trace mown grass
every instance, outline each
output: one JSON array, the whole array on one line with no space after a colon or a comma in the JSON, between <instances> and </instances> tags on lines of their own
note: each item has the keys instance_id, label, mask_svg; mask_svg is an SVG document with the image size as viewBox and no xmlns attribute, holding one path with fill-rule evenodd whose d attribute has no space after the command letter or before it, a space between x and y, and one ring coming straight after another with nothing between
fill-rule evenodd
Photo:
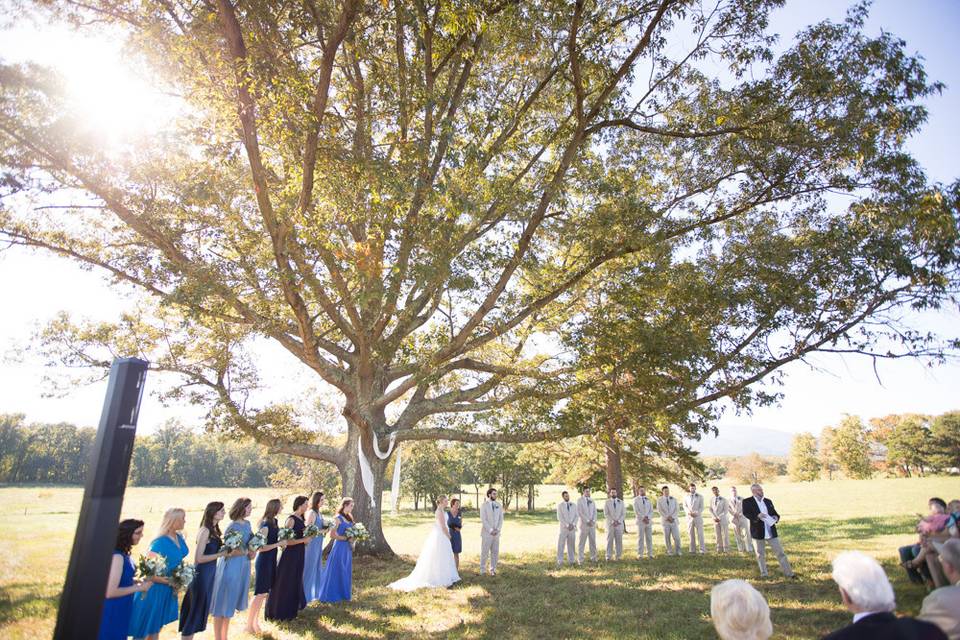
<instances>
[{"instance_id":1,"label":"mown grass","mask_svg":"<svg viewBox=\"0 0 960 640\"><path fill-rule=\"evenodd\" d=\"M552 509L507 515L498 577L477 576L479 545L475 513L468 514L464 529L463 582L450 590L424 590L409 594L393 593L385 585L409 572L430 523L429 513L411 512L385 516L388 539L402 558L392 561L357 559L353 603L334 605L311 605L295 622L282 626L263 624L269 638L491 638L714 638L709 621L709 589L718 581L736 576L750 579L770 602L776 638L815 638L849 620L839 603L829 573L830 558L841 550L860 549L879 557L893 580L901 613L915 613L925 592L907 581L896 564L896 547L910 541L916 512L924 510L928 496L960 497L960 485L955 477L802 483L774 483L767 487L784 519L780 532L789 557L802 579L795 582L781 579L773 562L771 580L758 581L755 561L741 554L665 557L658 523L653 536L658 556L651 561L637 560L632 522L625 538L625 561L557 570L554 564L556 526ZM0 488L0 502L7 513L0 526L0 639L43 638L51 636L82 491L76 488ZM127 493L123 515L146 519L148 532L154 531L166 506L178 505L188 509L187 537L191 545L202 505L215 498L228 503L240 495L251 496L258 507L277 494L275 490L132 488ZM559 492L559 487L543 487L538 503L546 506ZM244 638L241 615L232 624L231 638ZM161 638L176 638L176 625L169 625ZM726 496L729 483L720 483ZM598 536L602 554L603 533Z\"/></svg>"}]
</instances>

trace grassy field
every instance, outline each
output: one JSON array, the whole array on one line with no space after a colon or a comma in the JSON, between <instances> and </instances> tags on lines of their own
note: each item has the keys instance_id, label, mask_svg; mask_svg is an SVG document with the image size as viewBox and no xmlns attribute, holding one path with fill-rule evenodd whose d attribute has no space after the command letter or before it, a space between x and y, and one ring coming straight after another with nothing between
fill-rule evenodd
<instances>
[{"instance_id":1,"label":"grassy field","mask_svg":"<svg viewBox=\"0 0 960 640\"><path fill-rule=\"evenodd\" d=\"M879 557L892 577L901 613L916 613L925 592L907 581L896 564L896 548L911 541L911 529L930 496L960 497L960 484L955 477L769 484L767 490L783 517L780 537L801 581L782 581L773 561L771 579L759 582L756 563L745 555L664 557L660 524L655 524L654 541L658 556L651 561L636 560L634 533L625 536L625 561L557 570L554 564L556 525L552 510L506 515L499 576L494 578L477 576L478 539L476 512L467 514L464 528L463 583L451 589L396 594L384 586L409 572L430 523L430 513L408 512L385 517L388 538L402 559L387 562L359 558L355 565L353 602L345 605L311 605L294 623L282 626L264 624L268 638L513 638L715 638L709 622L709 589L718 581L734 577L750 579L770 602L776 638L815 638L848 621L829 576L829 560L839 551L857 548ZM0 638L50 638L82 493L80 488L0 488L0 502L7 512L0 525ZM273 489L133 488L127 492L123 515L146 520L148 535L154 531L166 506L182 506L188 510L187 538L191 545L203 504L216 499L229 503L240 495L250 496L258 508L277 494ZM542 487L538 504L552 505L561 488ZM236 617L231 629L231 638L242 638L243 616ZM173 623L161 635L164 640L178 637ZM729 482L719 483L727 496ZM204 637L212 637L212 625Z\"/></svg>"}]
</instances>

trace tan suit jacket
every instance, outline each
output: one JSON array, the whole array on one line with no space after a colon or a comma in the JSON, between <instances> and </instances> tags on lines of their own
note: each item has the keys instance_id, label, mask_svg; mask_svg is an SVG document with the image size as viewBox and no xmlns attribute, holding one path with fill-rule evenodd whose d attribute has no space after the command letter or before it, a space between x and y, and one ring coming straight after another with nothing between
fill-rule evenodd
<instances>
[{"instance_id":1,"label":"tan suit jacket","mask_svg":"<svg viewBox=\"0 0 960 640\"><path fill-rule=\"evenodd\" d=\"M917 618L921 620L935 624L946 634L949 640L960 640L960 584L938 588L930 593L923 601L921 610Z\"/></svg>"}]
</instances>

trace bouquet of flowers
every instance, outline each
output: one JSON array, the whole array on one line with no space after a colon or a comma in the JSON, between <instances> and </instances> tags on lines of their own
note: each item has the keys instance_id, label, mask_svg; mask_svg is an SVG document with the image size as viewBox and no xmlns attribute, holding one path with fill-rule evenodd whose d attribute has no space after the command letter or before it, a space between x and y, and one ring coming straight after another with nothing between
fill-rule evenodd
<instances>
[{"instance_id":1,"label":"bouquet of flowers","mask_svg":"<svg viewBox=\"0 0 960 640\"><path fill-rule=\"evenodd\" d=\"M332 520L325 520L322 515L318 515L317 519L316 524L321 531L326 531L330 529L332 524Z\"/></svg>"},{"instance_id":2,"label":"bouquet of flowers","mask_svg":"<svg viewBox=\"0 0 960 640\"><path fill-rule=\"evenodd\" d=\"M356 523L344 531L344 536L352 543L363 541L369 539L370 535L369 532L362 523Z\"/></svg>"},{"instance_id":3,"label":"bouquet of flowers","mask_svg":"<svg viewBox=\"0 0 960 640\"><path fill-rule=\"evenodd\" d=\"M266 537L260 533L256 533L251 536L248 542L248 550L254 552L258 551L261 548L266 544Z\"/></svg>"},{"instance_id":4,"label":"bouquet of flowers","mask_svg":"<svg viewBox=\"0 0 960 640\"><path fill-rule=\"evenodd\" d=\"M305 527L303 535L305 537L315 537L320 535L321 529L315 524L310 524Z\"/></svg>"},{"instance_id":5,"label":"bouquet of flowers","mask_svg":"<svg viewBox=\"0 0 960 640\"><path fill-rule=\"evenodd\" d=\"M295 533L292 528L285 527L281 527L278 531L278 541L291 540L295 538Z\"/></svg>"},{"instance_id":6,"label":"bouquet of flowers","mask_svg":"<svg viewBox=\"0 0 960 640\"><path fill-rule=\"evenodd\" d=\"M188 588L194 579L196 572L194 565L183 562L171 573L170 578L171 586L176 589L184 589Z\"/></svg>"},{"instance_id":7,"label":"bouquet of flowers","mask_svg":"<svg viewBox=\"0 0 960 640\"><path fill-rule=\"evenodd\" d=\"M157 576L163 576L166 571L166 562L164 556L152 551L139 557L137 568L137 574L142 579L146 579Z\"/></svg>"},{"instance_id":8,"label":"bouquet of flowers","mask_svg":"<svg viewBox=\"0 0 960 640\"><path fill-rule=\"evenodd\" d=\"M241 531L234 529L232 529L225 534L223 538L223 547L229 552L233 552L239 550L243 545L243 535Z\"/></svg>"}]
</instances>

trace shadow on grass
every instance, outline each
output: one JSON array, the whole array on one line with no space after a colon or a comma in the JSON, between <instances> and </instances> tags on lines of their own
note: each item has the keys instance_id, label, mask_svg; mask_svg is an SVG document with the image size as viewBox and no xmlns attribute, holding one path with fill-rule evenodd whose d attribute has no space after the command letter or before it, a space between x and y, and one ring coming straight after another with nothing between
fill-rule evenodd
<instances>
[{"instance_id":1,"label":"shadow on grass","mask_svg":"<svg viewBox=\"0 0 960 640\"><path fill-rule=\"evenodd\" d=\"M0 591L0 625L8 623L24 618L40 618L55 616L60 598L59 594L44 596L36 595L42 590L48 590L48 585L43 585L38 582L18 582L5 585L3 591Z\"/></svg>"},{"instance_id":2,"label":"shadow on grass","mask_svg":"<svg viewBox=\"0 0 960 640\"><path fill-rule=\"evenodd\" d=\"M855 548L855 541L885 536L903 536L903 545L911 542L914 518L908 516L784 522L782 534L787 553L802 579L794 582L776 575L760 581L755 559L747 554L662 556L641 561L631 557L617 563L602 563L556 569L550 553L504 556L497 577L477 576L475 562L462 564L463 582L450 589L421 590L410 594L392 592L385 585L407 574L413 567L411 559L381 560L358 558L355 567L354 602L333 605L313 604L287 629L308 638L569 638L574 637L675 639L716 638L709 619L709 591L717 582L731 578L746 578L764 594L770 605L777 638L817 638L849 622L849 614L842 608L830 572L830 558L824 549ZM884 565L894 584L903 613L915 613L925 592L907 581L894 561ZM526 524L554 522L555 515L551 510L513 516ZM410 524L425 518L412 514ZM770 572L779 571L774 559Z\"/></svg>"}]
</instances>

